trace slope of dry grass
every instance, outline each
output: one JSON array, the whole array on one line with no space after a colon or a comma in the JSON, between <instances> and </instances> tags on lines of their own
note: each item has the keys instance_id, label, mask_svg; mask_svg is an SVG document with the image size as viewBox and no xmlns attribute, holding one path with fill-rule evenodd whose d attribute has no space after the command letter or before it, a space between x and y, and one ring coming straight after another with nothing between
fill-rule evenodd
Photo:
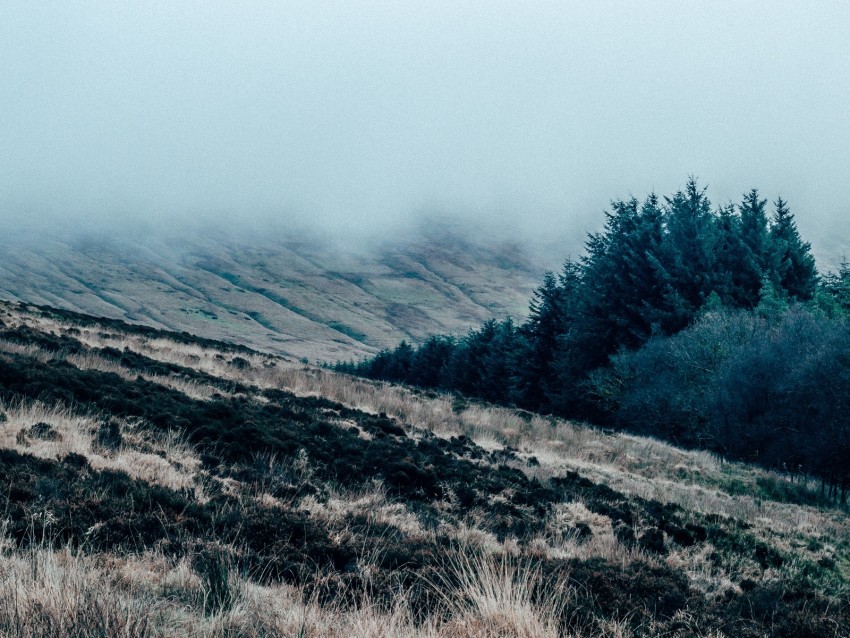
<instances>
[{"instance_id":1,"label":"slope of dry grass","mask_svg":"<svg viewBox=\"0 0 850 638\"><path fill-rule=\"evenodd\" d=\"M291 429L306 418L322 420L320 437L339 436L338 451L394 445L383 461L425 486L411 490L378 463L353 482L329 471L318 439L300 438L299 448L258 448L246 456L227 456L221 444L193 437L189 424L177 418L173 429L153 428L145 416L118 415L89 406L22 397L0 404L0 452L11 469L35 456L63 475L98 481L102 503L131 502L153 485L170 493L144 546L109 545L99 529L80 539L50 524L57 489L46 476L24 489L41 496L26 502L8 494L0 568L0 635L37 636L56 632L79 635L410 636L728 636L793 635L808 626L811 636L847 636L850 527L846 510L819 501L817 491L804 477L788 477L636 436L605 432L575 423L344 376L277 357L180 337L149 333L17 305L0 308L6 333L0 336L0 364L31 365L42 375L55 370L158 397L168 405L242 410L254 420L280 405L291 406ZM308 550L316 561L296 578L268 576L278 568L246 531L277 519L276 530L304 524L325 539ZM461 478L428 477L428 463L450 457ZM194 515L210 526L206 536L185 536ZM212 530L238 513L242 520L238 534ZM115 494L110 472L124 473L136 481ZM422 469L413 468L415 455L426 449L434 454ZM26 534L14 511L29 501ZM346 555L337 566L321 566L319 556ZM74 454L87 460L82 470Z\"/></svg>"},{"instance_id":2,"label":"slope of dry grass","mask_svg":"<svg viewBox=\"0 0 850 638\"><path fill-rule=\"evenodd\" d=\"M181 635L190 638L213 636L294 636L309 638L468 638L491 636L518 638L544 638L592 636L622 638L633 635L623 623L603 621L579 634L560 634L556 619L570 600L569 589L553 589L541 600L535 600L534 592L544 584L539 571L510 559L488 556L457 556L453 574L461 586L447 588L440 613L425 621L412 618L403 591L389 608L367 598L355 606L322 605L307 593L287 585L261 586L229 572L227 585L230 598L226 607L209 612L210 584L185 560L176 563L155 552L126 557L90 557L64 549L40 547L25 555L5 552L0 558L0 637L31 638L46 636L148 637ZM710 632L705 637L723 634Z\"/></svg>"}]
</instances>

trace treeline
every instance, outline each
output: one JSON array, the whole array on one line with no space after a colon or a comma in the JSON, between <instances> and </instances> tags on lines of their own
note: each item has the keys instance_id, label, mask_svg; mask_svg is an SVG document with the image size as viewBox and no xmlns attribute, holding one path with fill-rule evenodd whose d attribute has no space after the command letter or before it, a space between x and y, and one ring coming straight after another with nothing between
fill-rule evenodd
<instances>
[{"instance_id":1,"label":"treeline","mask_svg":"<svg viewBox=\"0 0 850 638\"><path fill-rule=\"evenodd\" d=\"M739 204L715 208L693 178L683 190L663 199L655 196L613 202L602 232L589 235L584 257L567 261L559 275L548 273L531 301L529 317L524 324L490 320L463 337L433 336L416 348L405 342L364 361L337 364L337 369L367 377L448 390L502 404L627 428L767 465L817 475L833 490L850 487L850 266L844 263L838 272L819 277L809 245L802 239L786 202L779 198L770 210L756 189L747 193Z\"/></svg>"}]
</instances>

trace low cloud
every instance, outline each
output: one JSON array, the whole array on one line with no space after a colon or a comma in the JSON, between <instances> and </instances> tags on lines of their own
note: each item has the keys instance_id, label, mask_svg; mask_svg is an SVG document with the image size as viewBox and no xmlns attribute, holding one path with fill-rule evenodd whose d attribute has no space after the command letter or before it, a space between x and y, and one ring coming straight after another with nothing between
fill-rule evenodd
<instances>
[{"instance_id":1,"label":"low cloud","mask_svg":"<svg viewBox=\"0 0 850 638\"><path fill-rule=\"evenodd\" d=\"M312 3L267 2L229 3L3 3L0 42L0 214L4 226L70 232L148 228L171 233L190 225L217 225L233 232L254 228L312 229L349 238L390 234L432 218L463 220L479 231L526 237L580 237L599 226L610 198L674 192L693 173L707 181L713 201L723 205L755 185L770 199L781 195L791 202L802 231L816 246L845 224L850 202L844 183L850 128L842 127L850 97L850 46L843 28L850 20L850 5L835 1L816 5L715 3L702 7L657 2L623 3L386 3Z\"/></svg>"}]
</instances>

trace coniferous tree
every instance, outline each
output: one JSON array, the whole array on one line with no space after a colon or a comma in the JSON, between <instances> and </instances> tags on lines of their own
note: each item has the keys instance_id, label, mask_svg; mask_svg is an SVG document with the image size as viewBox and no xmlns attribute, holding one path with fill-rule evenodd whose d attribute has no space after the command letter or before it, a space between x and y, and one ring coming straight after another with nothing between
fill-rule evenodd
<instances>
[{"instance_id":1,"label":"coniferous tree","mask_svg":"<svg viewBox=\"0 0 850 638\"><path fill-rule=\"evenodd\" d=\"M484 389L481 382L484 372L483 361L495 331L496 319L491 319L484 322L479 329L469 331L466 336L460 339L451 357L443 371L441 379L441 386L467 395L484 397Z\"/></svg>"},{"instance_id":2,"label":"coniferous tree","mask_svg":"<svg viewBox=\"0 0 850 638\"><path fill-rule=\"evenodd\" d=\"M600 356L607 356L621 347L633 348L643 343L656 329L666 311L666 294L668 286L668 276L659 262L664 238L663 215L657 196L651 195L641 206L636 199L613 202L603 234L591 238L588 244L588 255L583 264L584 323L592 325L593 329L588 331L602 346Z\"/></svg>"},{"instance_id":3,"label":"coniferous tree","mask_svg":"<svg viewBox=\"0 0 850 638\"><path fill-rule=\"evenodd\" d=\"M582 317L586 312L585 285L583 269L578 262L567 260L558 279L561 291L562 307L562 318L561 331L557 337L555 355L550 365L552 377L546 389L548 401L552 410L564 414L569 413L580 400L577 393L578 384L591 366L590 361L597 360L599 348Z\"/></svg>"},{"instance_id":4,"label":"coniferous tree","mask_svg":"<svg viewBox=\"0 0 850 638\"><path fill-rule=\"evenodd\" d=\"M515 376L513 391L513 399L521 406L536 409L548 410L549 389L554 382L554 371L552 365L556 352L559 336L566 331L567 305L563 289L553 273L549 272L544 277L544 282L535 291L529 307L529 318L520 330L521 341L516 356Z\"/></svg>"},{"instance_id":5,"label":"coniferous tree","mask_svg":"<svg viewBox=\"0 0 850 638\"><path fill-rule=\"evenodd\" d=\"M511 360L517 345L516 329L512 320L508 318L500 323L493 319L484 322L478 330L470 330L468 334L458 342L449 360L444 368L440 385L444 388L498 403L505 403L512 380Z\"/></svg>"},{"instance_id":6,"label":"coniferous tree","mask_svg":"<svg viewBox=\"0 0 850 638\"><path fill-rule=\"evenodd\" d=\"M668 302L671 295L672 285L670 274L662 263L664 252L665 230L665 214L660 204L659 198L653 193L644 202L640 211L635 238L630 250L631 284L636 292L633 299L633 304L640 308L641 328L635 334L643 342L654 334L660 332L672 310Z\"/></svg>"},{"instance_id":7,"label":"coniferous tree","mask_svg":"<svg viewBox=\"0 0 850 638\"><path fill-rule=\"evenodd\" d=\"M595 358L601 361L626 338L624 333L629 327L627 312L629 301L627 262L628 256L627 238L636 230L638 213L638 201L633 198L627 201L613 201L611 212L606 212L606 220L603 232L589 236L586 246L586 255L582 261L584 287L581 330L583 335L591 344L595 344L598 351Z\"/></svg>"},{"instance_id":8,"label":"coniferous tree","mask_svg":"<svg viewBox=\"0 0 850 638\"><path fill-rule=\"evenodd\" d=\"M672 311L667 319L666 332L672 333L686 326L717 286L715 250L717 239L715 219L711 212L711 204L705 193L705 189L699 187L695 178L690 177L684 190L667 199L668 209L666 224L667 231L661 263L670 280L667 302Z\"/></svg>"},{"instance_id":9,"label":"coniferous tree","mask_svg":"<svg viewBox=\"0 0 850 638\"><path fill-rule=\"evenodd\" d=\"M753 308L759 301L761 283L764 277L772 278L771 267L771 241L766 206L768 200L759 198L757 189L753 189L745 195L739 207L740 215L739 233L743 254L735 265L740 271L739 278L741 286L739 290L740 297L736 306Z\"/></svg>"},{"instance_id":10,"label":"coniferous tree","mask_svg":"<svg viewBox=\"0 0 850 638\"><path fill-rule=\"evenodd\" d=\"M822 285L823 289L836 305L841 312L850 316L850 262L843 258L838 271L834 273L827 274L823 279Z\"/></svg>"},{"instance_id":11,"label":"coniferous tree","mask_svg":"<svg viewBox=\"0 0 850 638\"><path fill-rule=\"evenodd\" d=\"M440 386L445 367L449 361L456 346L455 340L449 336L436 335L428 338L412 355L407 379L409 383L425 387L436 387Z\"/></svg>"},{"instance_id":12,"label":"coniferous tree","mask_svg":"<svg viewBox=\"0 0 850 638\"><path fill-rule=\"evenodd\" d=\"M791 458L781 445L770 447L769 438L786 427L793 402L783 408L785 417L768 419L759 411L795 386L759 394L753 388L766 388L776 361L793 361L790 351L770 349L777 345L767 333L763 343L751 341L767 330L776 330L817 291L817 299L806 306L813 317L840 322L841 309L850 314L850 266L844 261L840 270L819 283L809 245L801 240L793 218L783 200L778 200L771 224L767 225L764 201L755 189L745 194L737 213L733 204L713 211L704 191L692 177L684 189L660 204L657 196L613 202L602 231L588 236L585 255L578 262L568 261L559 276L548 273L531 302L529 319L522 325L491 320L461 338L433 337L416 349L404 343L367 361L339 368L373 377L453 390L491 401L570 416L608 419L615 412L631 414L669 436L684 437L702 446L706 440L724 441L718 449L744 455L753 448L778 459ZM743 338L750 339L754 354L736 371L713 367L721 350L729 355ZM716 372L729 381L721 392L705 380ZM669 338L687 326L702 325L681 339ZM621 389L624 380L632 385L630 399L623 403ZM835 438L831 433L818 444L826 451ZM784 343L794 345L794 329L788 328ZM635 375L617 363L634 362ZM733 401L717 403L719 395L738 397ZM745 332L727 333L736 324ZM746 426L738 434L733 422ZM845 328L835 323L839 337ZM750 384L742 392L742 378Z\"/></svg>"},{"instance_id":13,"label":"coniferous tree","mask_svg":"<svg viewBox=\"0 0 850 638\"><path fill-rule=\"evenodd\" d=\"M706 301L714 296L727 308L744 307L752 308L758 301L761 280L760 271L752 252L742 238L742 219L734 212L734 206L730 205L719 209L716 222L717 240L715 247L716 265L716 275L715 288Z\"/></svg>"},{"instance_id":14,"label":"coniferous tree","mask_svg":"<svg viewBox=\"0 0 850 638\"><path fill-rule=\"evenodd\" d=\"M412 360L414 352L414 348L407 342L403 340L393 351L387 352L385 357L379 356L376 362L378 369L376 376L389 381L402 382L409 382Z\"/></svg>"},{"instance_id":15,"label":"coniferous tree","mask_svg":"<svg viewBox=\"0 0 850 638\"><path fill-rule=\"evenodd\" d=\"M514 361L514 354L518 348L517 329L512 320L508 318L495 324L486 349L483 352L481 359L482 378L480 388L480 396L486 400L498 403L504 403L506 398L510 393L510 389L515 373L513 365Z\"/></svg>"},{"instance_id":16,"label":"coniferous tree","mask_svg":"<svg viewBox=\"0 0 850 638\"><path fill-rule=\"evenodd\" d=\"M760 297L756 310L761 316L769 320L776 320L782 317L784 313L788 310L788 303L787 298L774 284L770 279L764 278L762 285Z\"/></svg>"},{"instance_id":17,"label":"coniferous tree","mask_svg":"<svg viewBox=\"0 0 850 638\"><path fill-rule=\"evenodd\" d=\"M794 217L783 200L779 198L776 202L770 233L773 274L772 280L775 286L782 291L792 300L807 301L812 299L817 285L817 272L810 244L801 240Z\"/></svg>"}]
</instances>

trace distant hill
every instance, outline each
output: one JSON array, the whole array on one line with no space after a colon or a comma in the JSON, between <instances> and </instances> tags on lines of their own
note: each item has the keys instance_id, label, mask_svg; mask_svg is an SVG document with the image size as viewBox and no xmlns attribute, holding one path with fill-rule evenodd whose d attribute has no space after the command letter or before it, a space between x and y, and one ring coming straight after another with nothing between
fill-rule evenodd
<instances>
[{"instance_id":1,"label":"distant hill","mask_svg":"<svg viewBox=\"0 0 850 638\"><path fill-rule=\"evenodd\" d=\"M451 229L436 228L366 246L347 245L345 241L298 235L263 237L245 235L237 240L219 233L194 232L176 239L150 235L127 239L88 236L72 240L6 236L0 244L0 299L37 303L225 340L234 340L261 350L326 361L359 357L406 339L416 341L434 333L462 333L490 317L524 317L531 292L545 269L557 268L558 260L547 261L522 245L499 240L472 242Z\"/></svg>"}]
</instances>

